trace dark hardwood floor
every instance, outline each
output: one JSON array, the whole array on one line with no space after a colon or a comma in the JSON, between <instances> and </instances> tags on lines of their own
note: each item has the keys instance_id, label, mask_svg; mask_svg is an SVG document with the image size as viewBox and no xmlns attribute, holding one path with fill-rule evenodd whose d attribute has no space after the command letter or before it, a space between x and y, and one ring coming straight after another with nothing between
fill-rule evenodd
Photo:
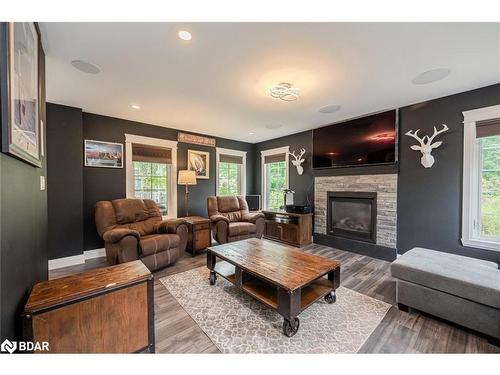
<instances>
[{"instance_id":1,"label":"dark hardwood floor","mask_svg":"<svg viewBox=\"0 0 500 375\"><path fill-rule=\"evenodd\" d=\"M393 305L379 325L360 349L359 353L500 353L500 348L491 344L483 337L475 333L446 322L412 310L408 313L400 311L395 306L395 281L391 278L389 269L390 263L376 259L319 245L313 244L302 250L337 260L341 262L341 285ZM164 276L206 265L206 254L202 253L193 258L187 252L175 265L155 273L155 317L156 351L160 353L219 353L218 349L159 281ZM107 265L104 258L88 260L85 264L50 271L49 278L55 278Z\"/></svg>"}]
</instances>

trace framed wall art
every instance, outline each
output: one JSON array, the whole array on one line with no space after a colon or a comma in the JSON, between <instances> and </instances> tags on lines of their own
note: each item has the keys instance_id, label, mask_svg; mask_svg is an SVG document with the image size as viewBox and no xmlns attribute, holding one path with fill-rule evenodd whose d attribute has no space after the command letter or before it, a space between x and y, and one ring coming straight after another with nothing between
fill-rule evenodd
<instances>
[{"instance_id":1,"label":"framed wall art","mask_svg":"<svg viewBox=\"0 0 500 375\"><path fill-rule=\"evenodd\" d=\"M187 155L188 163L188 170L195 170L197 179L209 179L210 156L209 152L200 151L196 150L188 150L188 157Z\"/></svg>"},{"instance_id":2,"label":"framed wall art","mask_svg":"<svg viewBox=\"0 0 500 375\"><path fill-rule=\"evenodd\" d=\"M34 22L16 22L2 25L0 48L6 51L6 55L2 57L0 81L6 82L2 86L2 111L7 115L2 120L2 152L12 155L37 167L41 167L41 153L40 94L39 59L40 37L39 30Z\"/></svg>"},{"instance_id":3,"label":"framed wall art","mask_svg":"<svg viewBox=\"0 0 500 375\"><path fill-rule=\"evenodd\" d=\"M91 140L84 140L84 148L85 158L84 165L87 167L118 168L123 168L123 144L119 143L107 142Z\"/></svg>"}]
</instances>

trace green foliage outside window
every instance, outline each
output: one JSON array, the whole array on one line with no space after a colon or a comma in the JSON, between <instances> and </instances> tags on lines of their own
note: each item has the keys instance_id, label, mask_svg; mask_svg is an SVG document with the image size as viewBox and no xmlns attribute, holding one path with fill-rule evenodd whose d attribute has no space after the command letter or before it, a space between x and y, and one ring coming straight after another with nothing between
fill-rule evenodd
<instances>
[{"instance_id":1,"label":"green foliage outside window","mask_svg":"<svg viewBox=\"0 0 500 375\"><path fill-rule=\"evenodd\" d=\"M134 179L135 197L142 199L151 199L157 203L160 209L161 215L167 215L168 207L168 184L169 168L169 164L133 161L134 173Z\"/></svg>"},{"instance_id":2,"label":"green foliage outside window","mask_svg":"<svg viewBox=\"0 0 500 375\"><path fill-rule=\"evenodd\" d=\"M286 187L286 163L283 161L279 162L269 163L265 165L266 173L266 208L270 210L279 210L283 203L283 191Z\"/></svg>"},{"instance_id":3,"label":"green foliage outside window","mask_svg":"<svg viewBox=\"0 0 500 375\"><path fill-rule=\"evenodd\" d=\"M218 194L222 196L229 195L240 195L241 168L241 164L234 163L220 162L219 165L219 174L218 178L219 190Z\"/></svg>"},{"instance_id":4,"label":"green foliage outside window","mask_svg":"<svg viewBox=\"0 0 500 375\"><path fill-rule=\"evenodd\" d=\"M481 230L481 235L500 237L500 136L495 136L487 137L479 139L481 150Z\"/></svg>"}]
</instances>

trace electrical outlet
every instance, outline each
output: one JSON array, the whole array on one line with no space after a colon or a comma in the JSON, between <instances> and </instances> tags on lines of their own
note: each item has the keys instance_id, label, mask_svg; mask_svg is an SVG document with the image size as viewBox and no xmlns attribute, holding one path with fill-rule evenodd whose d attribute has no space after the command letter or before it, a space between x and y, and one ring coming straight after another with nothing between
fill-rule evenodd
<instances>
[{"instance_id":1,"label":"electrical outlet","mask_svg":"<svg viewBox=\"0 0 500 375\"><path fill-rule=\"evenodd\" d=\"M46 189L46 181L45 176L41 175L43 176L40 176L40 190L42 191Z\"/></svg>"}]
</instances>

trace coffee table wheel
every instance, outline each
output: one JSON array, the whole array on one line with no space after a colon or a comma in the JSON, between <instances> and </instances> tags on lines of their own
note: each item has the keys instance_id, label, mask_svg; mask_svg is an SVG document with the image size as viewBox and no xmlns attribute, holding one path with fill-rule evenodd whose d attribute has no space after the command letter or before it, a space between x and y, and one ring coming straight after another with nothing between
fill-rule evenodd
<instances>
[{"instance_id":1,"label":"coffee table wheel","mask_svg":"<svg viewBox=\"0 0 500 375\"><path fill-rule=\"evenodd\" d=\"M336 302L336 295L335 291L333 291L324 296L325 301L329 304L332 304Z\"/></svg>"},{"instance_id":2,"label":"coffee table wheel","mask_svg":"<svg viewBox=\"0 0 500 375\"><path fill-rule=\"evenodd\" d=\"M215 272L213 271L211 271L210 274L210 285L215 285L217 277Z\"/></svg>"},{"instance_id":3,"label":"coffee table wheel","mask_svg":"<svg viewBox=\"0 0 500 375\"><path fill-rule=\"evenodd\" d=\"M300 324L299 318L296 317L293 319L293 323L288 320L289 319L284 319L283 326L283 332L287 337L291 337L295 335L297 332L299 328Z\"/></svg>"}]
</instances>

